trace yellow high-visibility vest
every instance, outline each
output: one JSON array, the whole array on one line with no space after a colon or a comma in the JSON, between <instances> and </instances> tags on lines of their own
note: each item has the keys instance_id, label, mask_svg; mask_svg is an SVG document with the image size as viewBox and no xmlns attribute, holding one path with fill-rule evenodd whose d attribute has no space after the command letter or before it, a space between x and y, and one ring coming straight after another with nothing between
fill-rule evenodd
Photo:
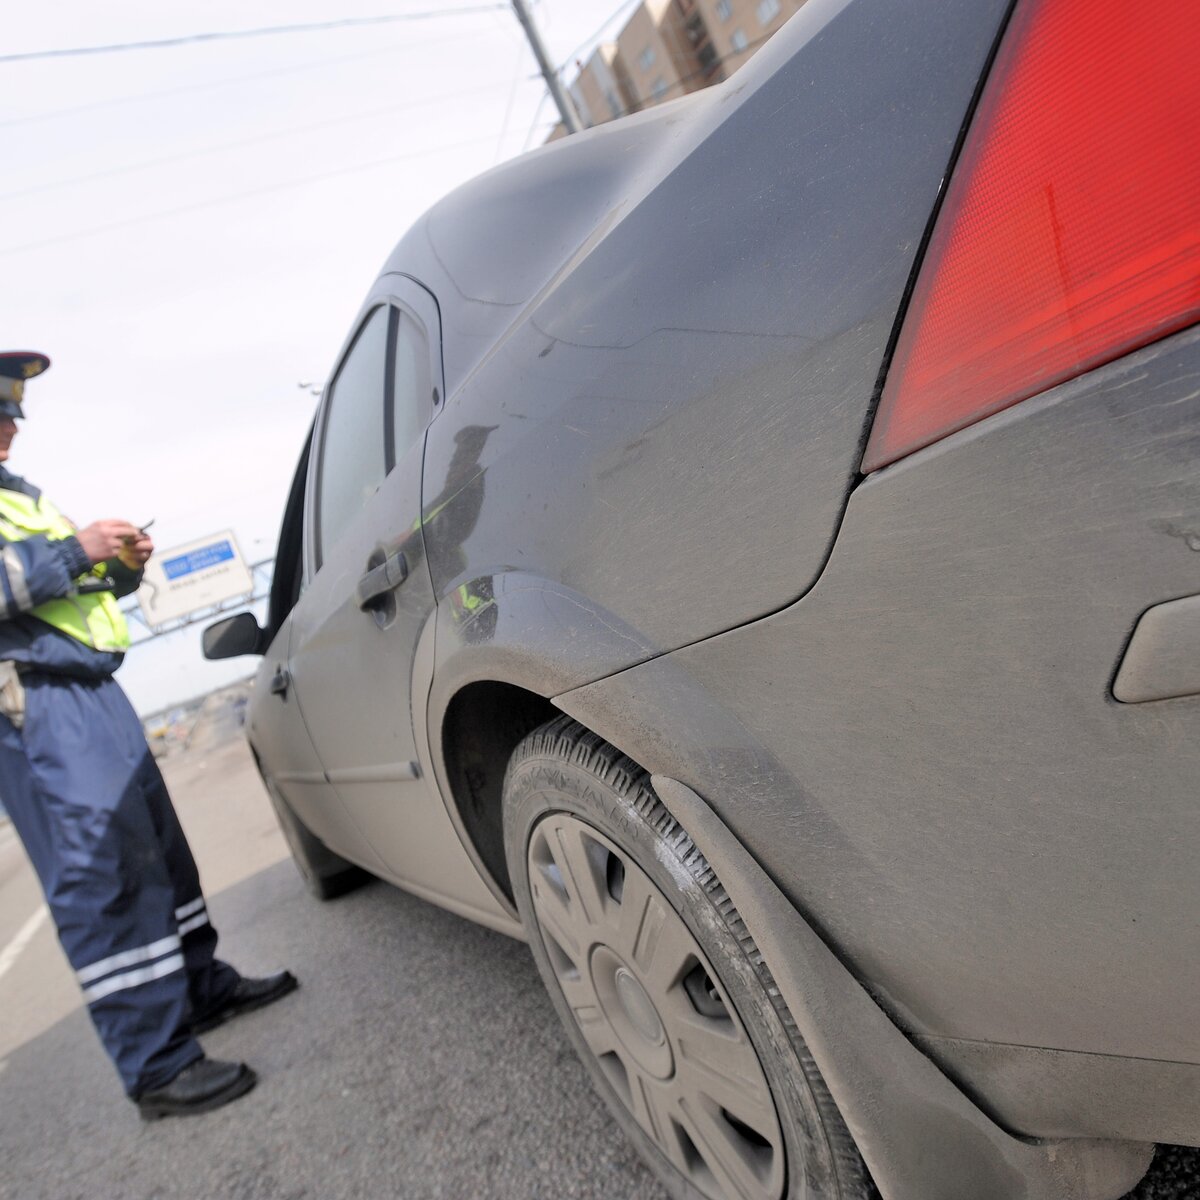
<instances>
[{"instance_id":1,"label":"yellow high-visibility vest","mask_svg":"<svg viewBox=\"0 0 1200 1200\"><path fill-rule=\"evenodd\" d=\"M131 646L127 625L114 596L107 591L52 599L30 609L29 614L97 650L123 652ZM45 535L51 540L62 540L75 534L75 527L44 496L36 499L21 492L0 489L0 533L7 542L18 542L35 535ZM102 577L105 573L105 564L97 564L92 573ZM10 582L14 582L10 566Z\"/></svg>"}]
</instances>

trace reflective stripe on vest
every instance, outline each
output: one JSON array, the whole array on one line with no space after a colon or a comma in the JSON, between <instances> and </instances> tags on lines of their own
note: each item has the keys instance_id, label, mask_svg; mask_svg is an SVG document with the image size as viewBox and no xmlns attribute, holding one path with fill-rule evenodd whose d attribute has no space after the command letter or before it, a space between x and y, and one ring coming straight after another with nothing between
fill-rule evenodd
<instances>
[{"instance_id":1,"label":"reflective stripe on vest","mask_svg":"<svg viewBox=\"0 0 1200 1200\"><path fill-rule=\"evenodd\" d=\"M68 596L43 603L29 610L29 614L97 650L123 652L130 646L127 624L112 593L103 592ZM17 542L36 535L44 535L50 540L62 540L74 534L75 528L44 496L36 499L23 493L0 489L0 533L7 542ZM102 563L93 569L98 576L105 574ZM10 580L15 587L18 582L9 568Z\"/></svg>"}]
</instances>

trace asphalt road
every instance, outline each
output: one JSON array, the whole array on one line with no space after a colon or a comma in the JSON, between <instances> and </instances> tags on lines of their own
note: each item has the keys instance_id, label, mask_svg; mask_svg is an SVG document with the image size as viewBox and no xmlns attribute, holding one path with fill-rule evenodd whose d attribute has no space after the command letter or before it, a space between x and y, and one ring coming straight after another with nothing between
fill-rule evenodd
<instances>
[{"instance_id":1,"label":"asphalt road","mask_svg":"<svg viewBox=\"0 0 1200 1200\"><path fill-rule=\"evenodd\" d=\"M126 1099L91 1029L48 922L42 917L35 880L8 826L0 828L0 1197L13 1200L199 1200L340 1200L352 1197L524 1200L603 1197L607 1200L667 1200L612 1122L561 1032L525 947L379 883L324 906L304 893L240 740L202 744L163 765L199 862L225 956L247 973L289 966L303 981L297 994L205 1036L210 1055L249 1060L262 1078L251 1096L205 1117L144 1125ZM1200 1197L1195 1151L1164 1155L1136 1200Z\"/></svg>"},{"instance_id":2,"label":"asphalt road","mask_svg":"<svg viewBox=\"0 0 1200 1200\"><path fill-rule=\"evenodd\" d=\"M203 1038L210 1055L250 1061L262 1078L252 1095L209 1116L144 1125L126 1099L93 1033L48 921L36 925L0 983L0 1196L14 1200L116 1200L218 1197L228 1200L290 1200L362 1197L446 1198L621 1197L666 1200L607 1114L561 1033L526 947L379 883L326 905L305 894L241 742L235 740L213 751L165 760L164 769L198 859L224 955L248 973L288 966L301 978L301 990L268 1010L241 1018ZM0 830L0 954L29 923L41 903L32 874L7 826Z\"/></svg>"}]
</instances>

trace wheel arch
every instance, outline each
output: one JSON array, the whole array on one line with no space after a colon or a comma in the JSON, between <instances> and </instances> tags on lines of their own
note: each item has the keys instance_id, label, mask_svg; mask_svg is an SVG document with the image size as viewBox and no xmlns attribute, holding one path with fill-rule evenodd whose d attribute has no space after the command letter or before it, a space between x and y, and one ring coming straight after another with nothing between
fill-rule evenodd
<instances>
[{"instance_id":1,"label":"wheel arch","mask_svg":"<svg viewBox=\"0 0 1200 1200\"><path fill-rule=\"evenodd\" d=\"M485 880L500 891L510 908L515 903L504 852L502 806L503 781L512 753L525 736L560 712L548 699L521 686L500 680L481 679L465 685L452 696L441 719L439 746L448 803L452 804L461 833L467 839L477 866L485 872Z\"/></svg>"},{"instance_id":2,"label":"wheel arch","mask_svg":"<svg viewBox=\"0 0 1200 1200\"><path fill-rule=\"evenodd\" d=\"M527 734L561 712L552 698L651 658L659 649L608 611L561 584L522 572L502 572L449 582L443 589L435 615L422 635L414 681L414 725L426 738L422 750L456 831L482 879L515 922L516 912L504 854L502 823L502 785L512 752ZM487 598L468 607L454 601L456 596Z\"/></svg>"},{"instance_id":3,"label":"wheel arch","mask_svg":"<svg viewBox=\"0 0 1200 1200\"><path fill-rule=\"evenodd\" d=\"M528 732L563 711L653 774L653 788L717 871L775 974L785 999L878 1183L894 1197L960 1194L962 1178L988 1181L974 1193L995 1200L1021 1195L1030 1200L1066 1194L1096 1200L1123 1194L1146 1171L1151 1146L1094 1139L1049 1142L1025 1141L997 1125L918 1048L822 940L821 935L777 888L710 806L661 768L672 759L669 743L656 743L665 733L641 725L630 711L596 702L586 693L569 696L561 662L550 671L542 664L550 649L535 642L521 655L511 638L487 639L484 646L466 646L459 629L438 649L440 674L431 691L428 728L438 778L452 816L481 874L516 917L503 846L502 787L511 753ZM675 700L718 746L737 726L694 682L676 678ZM895 1144L896 1121L922 1145L943 1145L928 1163L917 1164ZM871 1094L889 1098L888 1113L870 1113ZM902 1068L895 1079L878 1069L899 1056ZM948 1113L953 1115L954 1137L944 1128ZM489 820L501 839L492 846Z\"/></svg>"}]
</instances>

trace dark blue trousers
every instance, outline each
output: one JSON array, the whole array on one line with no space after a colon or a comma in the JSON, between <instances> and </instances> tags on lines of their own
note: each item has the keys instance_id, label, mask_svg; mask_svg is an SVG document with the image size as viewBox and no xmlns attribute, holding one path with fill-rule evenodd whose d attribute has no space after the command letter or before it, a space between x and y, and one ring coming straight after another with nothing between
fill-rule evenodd
<instances>
[{"instance_id":1,"label":"dark blue trousers","mask_svg":"<svg viewBox=\"0 0 1200 1200\"><path fill-rule=\"evenodd\" d=\"M0 794L39 877L62 944L77 977L93 1022L131 1097L164 1084L204 1052L189 1030L192 1016L221 1006L238 982L238 973L214 956L218 936L209 921L195 863L136 713L114 680L88 681L34 672L22 676L26 694L26 719L21 731L0 715Z\"/></svg>"}]
</instances>

